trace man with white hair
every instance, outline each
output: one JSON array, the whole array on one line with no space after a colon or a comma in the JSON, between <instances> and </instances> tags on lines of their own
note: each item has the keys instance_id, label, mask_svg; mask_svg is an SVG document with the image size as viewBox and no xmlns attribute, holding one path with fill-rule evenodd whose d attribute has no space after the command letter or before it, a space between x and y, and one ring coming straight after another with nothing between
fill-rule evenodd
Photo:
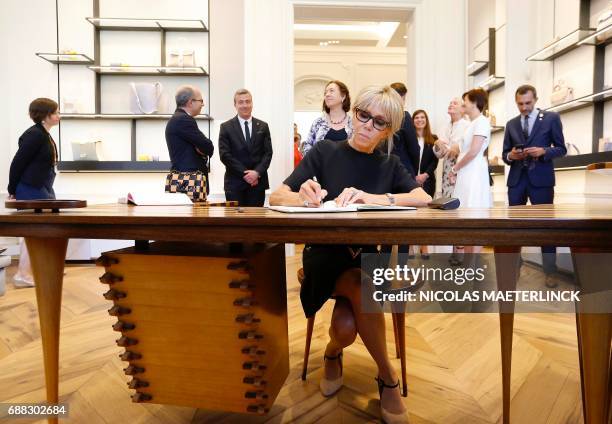
<instances>
[{"instance_id":1,"label":"man with white hair","mask_svg":"<svg viewBox=\"0 0 612 424\"><path fill-rule=\"evenodd\" d=\"M213 142L201 132L194 117L200 113L204 105L204 100L201 92L197 87L185 85L178 88L175 97L177 108L174 114L165 127L165 135L173 170L181 172L200 171L206 176L207 191L208 193L208 162L214 151Z\"/></svg>"}]
</instances>

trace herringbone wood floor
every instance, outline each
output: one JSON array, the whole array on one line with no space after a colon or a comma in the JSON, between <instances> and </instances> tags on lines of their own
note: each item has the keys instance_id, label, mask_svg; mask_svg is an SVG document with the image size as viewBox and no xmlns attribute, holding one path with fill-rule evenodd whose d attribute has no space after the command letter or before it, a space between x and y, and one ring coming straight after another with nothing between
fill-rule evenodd
<instances>
[{"instance_id":1,"label":"herringbone wood floor","mask_svg":"<svg viewBox=\"0 0 612 424\"><path fill-rule=\"evenodd\" d=\"M117 356L123 349L116 346L114 340L119 336L110 328L114 320L105 312L111 305L101 295L107 289L97 281L102 269L91 266L67 267L64 286L61 333L60 372L60 400L70 405L70 418L62 422L94 424L101 423L282 423L357 423L378 421L378 394L374 379L376 369L360 339L345 352L345 387L334 397L326 399L317 390L333 301L329 301L317 317L311 350L309 375L306 383L300 380L306 323L299 301L296 271L302 262L299 255L287 260L290 351L291 372L269 415L263 417L224 413L171 406L135 404L131 402L122 363ZM406 401L412 423L498 423L501 415L501 377L498 320L495 314L409 314L406 319L409 396ZM512 377L512 423L582 423L574 315L570 314L543 314L516 314ZM15 270L10 267L6 296L0 298L0 402L40 402L44 400L44 378L34 289L13 289L10 276ZM387 337L390 355L394 353L392 325L388 316ZM10 422L43 422L23 419ZM399 360L393 360L399 371Z\"/></svg>"}]
</instances>

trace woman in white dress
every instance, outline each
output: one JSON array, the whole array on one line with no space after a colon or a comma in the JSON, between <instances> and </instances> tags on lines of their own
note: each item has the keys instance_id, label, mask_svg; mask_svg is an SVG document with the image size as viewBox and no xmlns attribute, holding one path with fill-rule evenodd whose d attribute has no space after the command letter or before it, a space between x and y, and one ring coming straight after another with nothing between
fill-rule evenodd
<instances>
[{"instance_id":1,"label":"woman in white dress","mask_svg":"<svg viewBox=\"0 0 612 424\"><path fill-rule=\"evenodd\" d=\"M487 108L488 96L485 90L479 89L473 89L463 94L465 112L471 122L465 133L460 149L460 153L456 163L451 170L451 179L456 175L456 182L453 196L460 199L460 208L488 208L492 206L492 200L489 182L488 162L485 153L490 141L491 127L489 121L482 113ZM466 253L479 253L481 246L466 247Z\"/></svg>"}]
</instances>

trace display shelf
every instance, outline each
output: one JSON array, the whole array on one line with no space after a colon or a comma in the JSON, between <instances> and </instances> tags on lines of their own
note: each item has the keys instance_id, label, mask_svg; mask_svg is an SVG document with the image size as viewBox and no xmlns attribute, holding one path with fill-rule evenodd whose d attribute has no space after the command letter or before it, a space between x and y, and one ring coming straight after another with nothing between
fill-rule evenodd
<instances>
[{"instance_id":1,"label":"display shelf","mask_svg":"<svg viewBox=\"0 0 612 424\"><path fill-rule=\"evenodd\" d=\"M491 134L494 134L499 132L503 132L505 130L505 126L492 126L491 129Z\"/></svg>"},{"instance_id":2,"label":"display shelf","mask_svg":"<svg viewBox=\"0 0 612 424\"><path fill-rule=\"evenodd\" d=\"M182 76L207 76L208 74L204 68L199 66L189 67L177 67L155 66L105 66L96 65L92 66L88 66L89 69L102 75L116 75L157 76L162 75L171 76L175 75Z\"/></svg>"},{"instance_id":3,"label":"display shelf","mask_svg":"<svg viewBox=\"0 0 612 424\"><path fill-rule=\"evenodd\" d=\"M143 121L152 120L167 120L171 118L173 114L85 114L73 113L71 114L61 114L61 119L64 120L145 120ZM194 119L212 121L212 117L206 114L194 116Z\"/></svg>"},{"instance_id":4,"label":"display shelf","mask_svg":"<svg viewBox=\"0 0 612 424\"><path fill-rule=\"evenodd\" d=\"M585 169L590 164L601 162L608 162L612 161L612 151L607 152L602 152L569 156L565 156L560 158L554 159L554 168L557 170L562 170Z\"/></svg>"},{"instance_id":5,"label":"display shelf","mask_svg":"<svg viewBox=\"0 0 612 424\"><path fill-rule=\"evenodd\" d=\"M186 32L208 32L208 29L202 20L177 19L151 19L129 18L115 18L93 17L87 17L86 20L99 30L114 31L163 31Z\"/></svg>"},{"instance_id":6,"label":"display shelf","mask_svg":"<svg viewBox=\"0 0 612 424\"><path fill-rule=\"evenodd\" d=\"M94 64L94 60L84 54L80 53L48 53L37 52L35 55L51 63L56 64L64 64L87 65Z\"/></svg>"},{"instance_id":7,"label":"display shelf","mask_svg":"<svg viewBox=\"0 0 612 424\"><path fill-rule=\"evenodd\" d=\"M487 79L480 83L478 86L488 92L489 92L500 87L504 86L505 82L505 78L500 76L492 75L490 75Z\"/></svg>"},{"instance_id":8,"label":"display shelf","mask_svg":"<svg viewBox=\"0 0 612 424\"><path fill-rule=\"evenodd\" d=\"M550 61L575 49L580 46L579 43L582 39L590 35L595 29L590 28L588 29L577 29L569 33L539 50L525 59L528 61Z\"/></svg>"},{"instance_id":9,"label":"display shelf","mask_svg":"<svg viewBox=\"0 0 612 424\"><path fill-rule=\"evenodd\" d=\"M595 103L604 102L610 100L612 97L612 88L608 88L600 92L590 94L556 105L544 109L542 110L549 111L554 111L560 113L566 113L587 107L588 107Z\"/></svg>"},{"instance_id":10,"label":"display shelf","mask_svg":"<svg viewBox=\"0 0 612 424\"><path fill-rule=\"evenodd\" d=\"M147 172L168 172L171 167L171 162L167 161L62 161L58 163L58 170L62 172Z\"/></svg>"},{"instance_id":11,"label":"display shelf","mask_svg":"<svg viewBox=\"0 0 612 424\"><path fill-rule=\"evenodd\" d=\"M468 74L468 76L474 76L479 73L488 68L489 62L487 61L473 61L473 62L469 64L466 68L466 70Z\"/></svg>"},{"instance_id":12,"label":"display shelf","mask_svg":"<svg viewBox=\"0 0 612 424\"><path fill-rule=\"evenodd\" d=\"M589 35L581 39L577 44L580 45L588 45L595 46L608 44L612 42L612 36L605 40L597 40L598 36L612 30L612 24L611 24L599 30L595 30Z\"/></svg>"}]
</instances>

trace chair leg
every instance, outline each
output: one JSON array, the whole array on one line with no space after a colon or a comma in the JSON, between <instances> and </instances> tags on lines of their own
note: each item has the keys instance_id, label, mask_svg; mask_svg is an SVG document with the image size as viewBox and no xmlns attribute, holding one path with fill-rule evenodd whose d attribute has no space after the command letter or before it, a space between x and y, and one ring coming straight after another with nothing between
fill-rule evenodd
<instances>
[{"instance_id":1,"label":"chair leg","mask_svg":"<svg viewBox=\"0 0 612 424\"><path fill-rule=\"evenodd\" d=\"M317 315L313 315L313 316L307 319L306 341L304 355L303 367L302 376L302 380L305 381L306 379L308 363L310 347L314 325L315 317Z\"/></svg>"},{"instance_id":2,"label":"chair leg","mask_svg":"<svg viewBox=\"0 0 612 424\"><path fill-rule=\"evenodd\" d=\"M396 317L397 327L397 335L398 333L397 341L399 345L400 355L401 370L402 380L402 396L407 398L407 391L408 393L407 385L406 362L405 332L405 313L401 312L392 314Z\"/></svg>"},{"instance_id":3,"label":"chair leg","mask_svg":"<svg viewBox=\"0 0 612 424\"><path fill-rule=\"evenodd\" d=\"M400 357L399 340L398 333L397 322L395 313L392 313L392 319L394 334L396 357L398 360Z\"/></svg>"}]
</instances>

